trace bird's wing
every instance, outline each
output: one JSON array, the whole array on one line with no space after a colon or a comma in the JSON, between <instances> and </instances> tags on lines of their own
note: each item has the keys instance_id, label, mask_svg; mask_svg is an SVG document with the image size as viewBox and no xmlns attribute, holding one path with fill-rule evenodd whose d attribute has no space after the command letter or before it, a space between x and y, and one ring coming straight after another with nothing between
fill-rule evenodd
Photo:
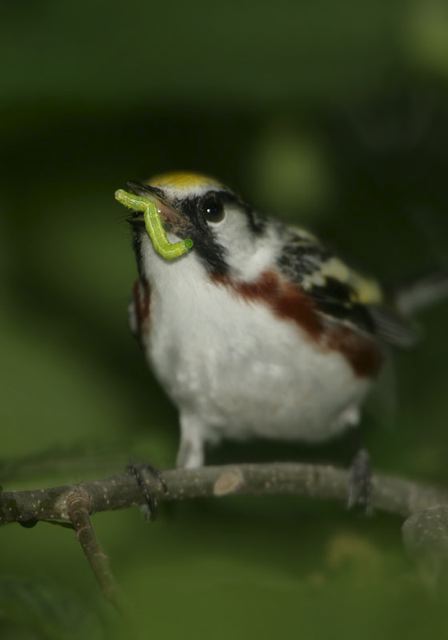
<instances>
[{"instance_id":1,"label":"bird's wing","mask_svg":"<svg viewBox=\"0 0 448 640\"><path fill-rule=\"evenodd\" d=\"M415 332L399 314L385 304L382 290L376 281L365 277L350 267L328 250L313 236L303 230L295 229L284 243L278 262L279 268L286 277L294 282L312 297L318 310L331 321L349 325L359 331L373 335L387 343L402 347L409 347L416 342Z\"/></svg>"}]
</instances>

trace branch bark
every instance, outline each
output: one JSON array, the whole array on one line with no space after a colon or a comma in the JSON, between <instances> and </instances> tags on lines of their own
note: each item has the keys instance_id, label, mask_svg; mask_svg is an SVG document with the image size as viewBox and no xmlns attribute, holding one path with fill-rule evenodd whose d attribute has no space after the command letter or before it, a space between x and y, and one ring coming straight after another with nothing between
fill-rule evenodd
<instances>
[{"instance_id":1,"label":"branch bark","mask_svg":"<svg viewBox=\"0 0 448 640\"><path fill-rule=\"evenodd\" d=\"M90 512L91 504L89 495L84 489L76 488L66 497L67 510L69 519L75 531L77 538L104 595L116 609L120 609L118 590L110 565L108 557L104 552L97 539L90 517Z\"/></svg>"},{"instance_id":2,"label":"branch bark","mask_svg":"<svg viewBox=\"0 0 448 640\"><path fill-rule=\"evenodd\" d=\"M334 466L293 463L274 463L270 464L248 464L204 467L197 469L174 469L160 472L166 488L156 478L148 477L148 489L158 502L236 495L256 496L271 495L295 495L346 503L349 473L345 470ZM90 497L90 514L144 504L145 498L133 475L122 473L100 480L83 482L76 485L34 490L5 491L0 494L0 525L17 522L25 524L35 521L70 522L67 500L74 491L82 491ZM375 474L372 480L372 506L374 510L383 511L406 518L414 513L437 505L448 504L448 490L383 474Z\"/></svg>"}]
</instances>

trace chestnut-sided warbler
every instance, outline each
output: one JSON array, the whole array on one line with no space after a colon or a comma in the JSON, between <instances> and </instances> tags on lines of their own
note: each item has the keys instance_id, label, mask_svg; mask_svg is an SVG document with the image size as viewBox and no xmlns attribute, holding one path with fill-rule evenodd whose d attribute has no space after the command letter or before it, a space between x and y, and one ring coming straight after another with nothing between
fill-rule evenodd
<instances>
[{"instance_id":1,"label":"chestnut-sided warbler","mask_svg":"<svg viewBox=\"0 0 448 640\"><path fill-rule=\"evenodd\" d=\"M259 215L234 192L211 178L191 173L171 173L140 183L128 183L128 190L138 201L156 206L166 241L186 244L170 261L155 250L156 230L148 234L142 206L130 216L138 271L130 311L130 323L154 372L179 411L181 436L176 464L190 469L204 463L204 445L227 439L267 438L288 441L322 442L359 423L362 404L382 366L387 344L406 346L413 342L414 334L401 314L386 306L379 285L350 268L308 232Z\"/></svg>"}]
</instances>

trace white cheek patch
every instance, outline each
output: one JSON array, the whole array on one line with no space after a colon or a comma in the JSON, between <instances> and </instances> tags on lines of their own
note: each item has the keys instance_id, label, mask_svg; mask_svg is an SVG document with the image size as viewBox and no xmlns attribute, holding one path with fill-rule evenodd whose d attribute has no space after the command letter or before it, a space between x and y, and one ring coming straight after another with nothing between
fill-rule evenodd
<instances>
[{"instance_id":1,"label":"white cheek patch","mask_svg":"<svg viewBox=\"0 0 448 640\"><path fill-rule=\"evenodd\" d=\"M231 268L237 272L243 273L244 264L253 256L254 250L254 238L250 233L245 219L242 213L234 208L227 207L225 220L217 224L210 224L210 228L215 236L217 242L225 248L227 252L227 260Z\"/></svg>"},{"instance_id":2,"label":"white cheek patch","mask_svg":"<svg viewBox=\"0 0 448 640\"><path fill-rule=\"evenodd\" d=\"M246 216L237 209L229 208L225 221L216 225L211 225L217 241L227 249L227 260L231 269L242 279L250 281L255 279L265 270L273 267L281 245L280 241L274 233L268 231L265 235L258 236L249 228Z\"/></svg>"}]
</instances>

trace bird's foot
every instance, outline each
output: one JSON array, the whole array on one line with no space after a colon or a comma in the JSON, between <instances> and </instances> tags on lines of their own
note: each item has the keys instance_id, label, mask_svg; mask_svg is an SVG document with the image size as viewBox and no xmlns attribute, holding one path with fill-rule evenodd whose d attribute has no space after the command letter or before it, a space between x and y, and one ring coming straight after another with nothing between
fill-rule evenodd
<instances>
[{"instance_id":1,"label":"bird's foot","mask_svg":"<svg viewBox=\"0 0 448 640\"><path fill-rule=\"evenodd\" d=\"M150 464L146 463L131 463L126 467L127 472L133 476L144 498L144 504L142 504L140 508L146 520L153 520L156 518L158 505L157 500L151 489L151 484L148 479L156 480L165 493L168 490L165 482L161 475L160 471Z\"/></svg>"},{"instance_id":2,"label":"bird's foot","mask_svg":"<svg viewBox=\"0 0 448 640\"><path fill-rule=\"evenodd\" d=\"M351 464L349 474L347 504L348 509L353 509L358 507L363 510L366 515L371 515L373 511L371 500L372 496L372 471L369 452L364 448L361 448L354 457Z\"/></svg>"}]
</instances>

